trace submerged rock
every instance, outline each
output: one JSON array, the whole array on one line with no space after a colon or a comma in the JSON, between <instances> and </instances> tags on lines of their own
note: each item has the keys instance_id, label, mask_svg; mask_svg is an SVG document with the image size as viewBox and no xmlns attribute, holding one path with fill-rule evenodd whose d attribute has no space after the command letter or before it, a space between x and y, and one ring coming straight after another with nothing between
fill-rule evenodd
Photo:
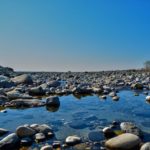
<instances>
[{"instance_id":1,"label":"submerged rock","mask_svg":"<svg viewBox=\"0 0 150 150\"><path fill-rule=\"evenodd\" d=\"M86 123L83 122L85 121L79 120L75 120L77 119L73 120L69 123L69 126L74 129L83 129L87 127Z\"/></svg>"},{"instance_id":2,"label":"submerged rock","mask_svg":"<svg viewBox=\"0 0 150 150\"><path fill-rule=\"evenodd\" d=\"M89 133L88 136L89 140L93 142L98 142L104 139L103 133L99 131L93 131Z\"/></svg>"}]
</instances>

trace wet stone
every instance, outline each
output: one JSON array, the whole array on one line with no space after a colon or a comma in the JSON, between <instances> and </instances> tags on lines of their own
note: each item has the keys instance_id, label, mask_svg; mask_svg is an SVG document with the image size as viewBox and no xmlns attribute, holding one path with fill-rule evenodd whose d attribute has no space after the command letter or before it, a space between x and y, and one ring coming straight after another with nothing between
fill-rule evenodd
<instances>
[{"instance_id":1,"label":"wet stone","mask_svg":"<svg viewBox=\"0 0 150 150\"><path fill-rule=\"evenodd\" d=\"M83 122L85 121L76 120L72 120L71 124L70 122L69 125L70 127L74 129L83 129L87 127L86 123Z\"/></svg>"}]
</instances>

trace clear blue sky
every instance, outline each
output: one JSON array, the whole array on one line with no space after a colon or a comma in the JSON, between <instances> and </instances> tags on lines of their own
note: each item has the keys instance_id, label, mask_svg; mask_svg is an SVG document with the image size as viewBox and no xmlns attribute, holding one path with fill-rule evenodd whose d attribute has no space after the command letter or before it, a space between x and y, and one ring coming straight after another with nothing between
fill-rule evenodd
<instances>
[{"instance_id":1,"label":"clear blue sky","mask_svg":"<svg viewBox=\"0 0 150 150\"><path fill-rule=\"evenodd\" d=\"M142 67L143 62L150 59L150 0L0 0L0 65L13 67L16 70L26 70L49 71L81 71L126 69L131 68L137 68Z\"/></svg>"}]
</instances>

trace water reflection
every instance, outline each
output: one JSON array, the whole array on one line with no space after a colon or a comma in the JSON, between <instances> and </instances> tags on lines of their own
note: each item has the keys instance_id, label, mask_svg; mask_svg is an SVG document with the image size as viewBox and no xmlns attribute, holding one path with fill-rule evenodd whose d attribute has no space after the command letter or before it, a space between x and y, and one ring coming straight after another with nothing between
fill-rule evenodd
<instances>
[{"instance_id":1,"label":"water reflection","mask_svg":"<svg viewBox=\"0 0 150 150\"><path fill-rule=\"evenodd\" d=\"M100 130L104 127L108 126L113 120L126 121L132 121L145 132L149 132L150 130L149 120L150 116L150 107L149 103L146 103L145 99L145 95L141 94L138 97L134 96L133 91L122 91L117 94L120 98L120 101L113 101L111 97L107 96L107 100L100 100L99 95L91 95L93 96L85 95L77 95L61 96L60 101L61 105L56 107L53 106L47 107L48 106L36 108L22 109L7 109L7 113L0 113L0 126L7 129L11 131L15 131L16 127L20 125L37 123L38 124L44 124L53 125L54 131L56 132L56 136L58 140L65 140L66 136L73 135L80 135L86 138L88 137L88 133L93 132L92 137L96 135L94 131ZM150 137L147 133L146 138Z\"/></svg>"},{"instance_id":2,"label":"water reflection","mask_svg":"<svg viewBox=\"0 0 150 150\"><path fill-rule=\"evenodd\" d=\"M90 96L92 96L92 94L73 94L73 95L76 99L80 100L85 97Z\"/></svg>"}]
</instances>

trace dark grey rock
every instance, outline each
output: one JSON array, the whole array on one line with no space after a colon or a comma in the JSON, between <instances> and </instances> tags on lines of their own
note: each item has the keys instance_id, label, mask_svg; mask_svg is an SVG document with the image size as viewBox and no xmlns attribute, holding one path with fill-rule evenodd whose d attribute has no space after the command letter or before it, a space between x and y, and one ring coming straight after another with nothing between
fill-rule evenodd
<instances>
[{"instance_id":1,"label":"dark grey rock","mask_svg":"<svg viewBox=\"0 0 150 150\"><path fill-rule=\"evenodd\" d=\"M18 137L15 133L11 133L13 134L10 134L4 138L0 141L0 150L5 150L14 149L19 146L20 139Z\"/></svg>"}]
</instances>

